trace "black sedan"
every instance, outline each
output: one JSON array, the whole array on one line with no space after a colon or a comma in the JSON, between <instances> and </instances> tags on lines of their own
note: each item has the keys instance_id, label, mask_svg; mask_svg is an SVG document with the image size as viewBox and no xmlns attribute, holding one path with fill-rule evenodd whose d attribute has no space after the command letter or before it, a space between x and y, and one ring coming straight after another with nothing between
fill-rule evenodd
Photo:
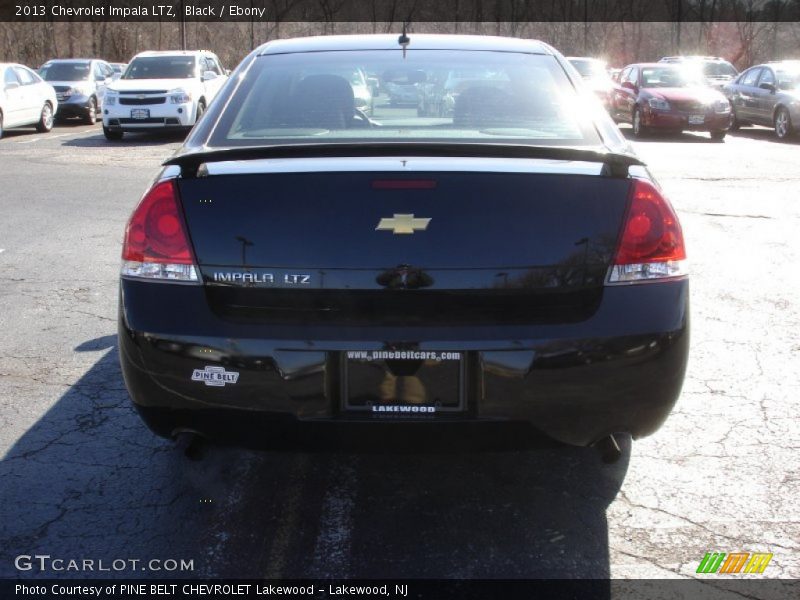
<instances>
[{"instance_id":1,"label":"black sedan","mask_svg":"<svg viewBox=\"0 0 800 600\"><path fill-rule=\"evenodd\" d=\"M130 218L124 240L120 293L120 356L125 380L136 408L153 431L164 436L195 435L255 446L287 432L343 427L419 426L516 423L574 445L607 444L615 432L649 435L664 421L680 393L688 352L688 285L683 236L674 210L599 103L562 56L546 44L529 40L460 36L414 35L405 49L394 35L275 40L258 48L243 61L182 147L167 163ZM356 109L352 85L338 73L357 68L370 72L413 71L420 80L435 72L475 70L477 64L487 76L460 92L450 117L420 117L414 110L384 106L370 117Z\"/></svg>"}]
</instances>

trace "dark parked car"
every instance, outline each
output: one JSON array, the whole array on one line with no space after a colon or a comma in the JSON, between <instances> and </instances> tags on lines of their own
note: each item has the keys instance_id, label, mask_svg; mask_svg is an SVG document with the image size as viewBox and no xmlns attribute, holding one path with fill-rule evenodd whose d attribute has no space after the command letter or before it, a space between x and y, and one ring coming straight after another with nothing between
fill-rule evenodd
<instances>
[{"instance_id":1,"label":"dark parked car","mask_svg":"<svg viewBox=\"0 0 800 600\"><path fill-rule=\"evenodd\" d=\"M773 127L776 135L780 139L786 139L795 134L800 123L800 61L780 61L755 66L743 72L736 80L725 87L724 91L732 106L732 125L734 129L753 124Z\"/></svg>"},{"instance_id":2,"label":"dark parked car","mask_svg":"<svg viewBox=\"0 0 800 600\"><path fill-rule=\"evenodd\" d=\"M712 139L720 141L724 139L730 123L730 104L723 94L706 86L695 76L693 71L669 63L644 63L630 65L624 68L619 77L619 85L615 87L613 103L611 113L615 121L632 124L634 135L640 137L654 130L677 132L688 130L709 132Z\"/></svg>"},{"instance_id":3,"label":"dark parked car","mask_svg":"<svg viewBox=\"0 0 800 600\"><path fill-rule=\"evenodd\" d=\"M521 39L413 34L405 52L395 35L331 37L270 41L246 57L177 153L166 164L131 216L123 241L119 321L120 358L128 391L145 422L161 436L201 435L253 446L307 428L378 427L390 423L408 428L513 423L575 445L610 444L616 431L644 437L659 428L679 395L687 362L689 313L684 241L675 212L604 110L592 103L588 110L578 76L559 53L544 43ZM356 110L352 86L340 73L358 65L367 72L468 70L482 64L486 78L459 92L451 118L420 117L406 108L383 107L369 120Z\"/></svg>"},{"instance_id":4,"label":"dark parked car","mask_svg":"<svg viewBox=\"0 0 800 600\"><path fill-rule=\"evenodd\" d=\"M57 119L61 120L72 117L78 117L88 124L94 124L101 114L107 86L112 81L113 70L110 64L102 60L90 59L56 59L46 62L39 70L41 77L55 88L58 101Z\"/></svg>"}]
</instances>

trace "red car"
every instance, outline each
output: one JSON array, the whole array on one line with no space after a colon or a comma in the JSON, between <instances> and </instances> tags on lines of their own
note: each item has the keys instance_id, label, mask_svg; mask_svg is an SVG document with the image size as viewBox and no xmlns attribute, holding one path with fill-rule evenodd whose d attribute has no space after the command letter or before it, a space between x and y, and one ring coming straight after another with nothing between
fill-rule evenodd
<instances>
[{"instance_id":1,"label":"red car","mask_svg":"<svg viewBox=\"0 0 800 600\"><path fill-rule=\"evenodd\" d=\"M613 93L611 116L617 122L631 123L635 137L641 137L652 131L658 130L680 132L685 130L709 132L713 140L723 141L729 127L731 110L730 103L722 93L706 85L697 76L696 72L677 64L661 63L630 64L619 74L619 82Z\"/></svg>"}]
</instances>

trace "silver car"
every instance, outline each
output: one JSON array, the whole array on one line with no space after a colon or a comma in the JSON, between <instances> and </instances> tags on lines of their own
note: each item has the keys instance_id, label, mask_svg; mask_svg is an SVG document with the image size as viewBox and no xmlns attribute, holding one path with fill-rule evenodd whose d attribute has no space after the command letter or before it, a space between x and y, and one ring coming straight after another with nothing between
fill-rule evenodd
<instances>
[{"instance_id":1,"label":"silver car","mask_svg":"<svg viewBox=\"0 0 800 600\"><path fill-rule=\"evenodd\" d=\"M800 126L800 60L771 62L749 68L722 90L732 104L732 129L754 124L773 127L777 137L782 140L786 139L795 134Z\"/></svg>"}]
</instances>

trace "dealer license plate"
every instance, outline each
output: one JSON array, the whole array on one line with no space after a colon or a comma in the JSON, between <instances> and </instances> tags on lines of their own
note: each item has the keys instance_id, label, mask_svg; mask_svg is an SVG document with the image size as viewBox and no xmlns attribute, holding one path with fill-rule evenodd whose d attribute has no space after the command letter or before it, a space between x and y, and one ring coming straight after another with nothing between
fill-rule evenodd
<instances>
[{"instance_id":1,"label":"dealer license plate","mask_svg":"<svg viewBox=\"0 0 800 600\"><path fill-rule=\"evenodd\" d=\"M131 109L131 119L135 119L139 120L146 119L150 118L150 109Z\"/></svg>"},{"instance_id":2,"label":"dealer license plate","mask_svg":"<svg viewBox=\"0 0 800 600\"><path fill-rule=\"evenodd\" d=\"M383 416L406 417L422 417L444 412L459 412L465 410L465 354L461 352L424 351L416 350L378 350L374 351L349 351L343 353L342 385L343 409L349 412L360 412Z\"/></svg>"},{"instance_id":3,"label":"dealer license plate","mask_svg":"<svg viewBox=\"0 0 800 600\"><path fill-rule=\"evenodd\" d=\"M688 123L691 125L699 125L704 123L705 121L705 116L703 115L692 115L688 117Z\"/></svg>"}]
</instances>

